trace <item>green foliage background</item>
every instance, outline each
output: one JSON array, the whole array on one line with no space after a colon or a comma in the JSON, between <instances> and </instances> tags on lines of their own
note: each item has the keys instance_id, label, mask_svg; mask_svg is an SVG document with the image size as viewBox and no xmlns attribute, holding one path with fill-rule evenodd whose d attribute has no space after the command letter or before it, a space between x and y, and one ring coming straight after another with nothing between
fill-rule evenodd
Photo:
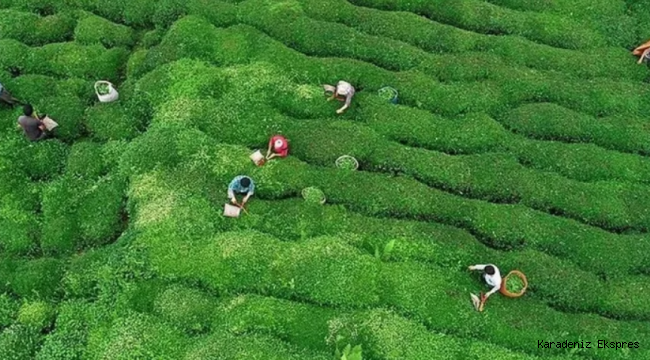
<instances>
[{"instance_id":1,"label":"green foliage background","mask_svg":"<svg viewBox=\"0 0 650 360\"><path fill-rule=\"evenodd\" d=\"M186 0L0 0L0 81L13 94L59 122L56 138L30 144L15 127L20 108L0 107L0 359L189 359L331 359L346 347L362 346L364 360L474 359L649 359L650 319L650 148L648 68L637 64L629 50L650 38L650 2L646 0ZM474 312L468 295L485 289L478 275L466 272L468 264L496 263L504 273L516 268L526 273L531 287L522 299L490 298L484 313ZM239 173L253 177L257 190L246 215L236 220L221 216L228 182ZM279 132L291 141L291 156L256 168L247 157ZM321 85L342 79L358 88L352 108L340 117L334 113L339 104L325 101ZM599 341L639 341L639 349L539 349L538 341ZM121 93L118 103L98 103L92 85L99 79L114 82ZM326 206L302 200L301 189L314 186L326 193ZM333 164L344 153L359 159L359 171L342 171ZM399 104L392 105L376 94L385 85L399 90Z\"/></svg>"}]
</instances>

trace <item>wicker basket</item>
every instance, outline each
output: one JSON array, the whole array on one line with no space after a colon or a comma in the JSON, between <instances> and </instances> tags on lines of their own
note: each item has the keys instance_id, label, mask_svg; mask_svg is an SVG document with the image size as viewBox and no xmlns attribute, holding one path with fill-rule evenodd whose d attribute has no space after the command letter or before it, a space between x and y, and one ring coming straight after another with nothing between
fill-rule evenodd
<instances>
[{"instance_id":1,"label":"wicker basket","mask_svg":"<svg viewBox=\"0 0 650 360\"><path fill-rule=\"evenodd\" d=\"M340 156L335 162L335 165L339 168L343 168L343 164L347 161L349 161L354 164L352 169L349 170L357 170L359 166L359 164L357 160L353 157L349 155L342 155L344 156Z\"/></svg>"},{"instance_id":2,"label":"wicker basket","mask_svg":"<svg viewBox=\"0 0 650 360\"><path fill-rule=\"evenodd\" d=\"M398 102L398 91L390 86L386 86L378 90L378 95L383 97L384 94L390 94L390 98L386 98L389 102L393 104L397 104Z\"/></svg>"},{"instance_id":3,"label":"wicker basket","mask_svg":"<svg viewBox=\"0 0 650 360\"><path fill-rule=\"evenodd\" d=\"M301 194L306 201L307 199L307 192L310 190L315 189L321 192L322 194L321 200L318 202L321 204L325 204L326 200L324 193L318 189L313 187L309 187L304 189L301 191Z\"/></svg>"},{"instance_id":4,"label":"wicker basket","mask_svg":"<svg viewBox=\"0 0 650 360\"><path fill-rule=\"evenodd\" d=\"M517 270L513 270L504 277L501 284L500 291L504 296L511 298L517 298L523 296L528 286L527 278L523 273ZM524 286L519 293L513 293L508 291L506 284L509 277L516 276L523 280Z\"/></svg>"}]
</instances>

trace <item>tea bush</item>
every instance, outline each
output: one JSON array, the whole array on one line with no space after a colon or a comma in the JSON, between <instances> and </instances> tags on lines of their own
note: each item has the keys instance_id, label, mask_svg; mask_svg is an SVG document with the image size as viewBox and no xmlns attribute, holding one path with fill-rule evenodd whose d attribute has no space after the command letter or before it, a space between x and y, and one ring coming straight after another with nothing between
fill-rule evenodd
<instances>
[{"instance_id":1,"label":"tea bush","mask_svg":"<svg viewBox=\"0 0 650 360\"><path fill-rule=\"evenodd\" d=\"M620 291L627 293L623 284L634 279L601 283L597 275L581 269L573 264L534 250L513 253L495 252L481 244L471 235L450 227L431 226L414 222L376 219L360 216L352 217L339 210L309 206L301 201L294 200L281 204L274 202L261 204L257 202L251 206L251 212L258 214L274 213L254 220L243 219L245 224L234 228L239 229L252 228L282 238L295 240L326 235L339 235L350 244L371 255L375 255L375 249L383 249L390 240L396 241L389 258L394 261L416 261L454 268L460 264L469 263L476 257L492 258L504 268L517 268L525 272L535 292L531 296L538 297L556 308L594 312L619 318L645 318L650 314L639 306L632 316L625 302L614 301L610 294Z\"/></svg>"},{"instance_id":2,"label":"tea bush","mask_svg":"<svg viewBox=\"0 0 650 360\"><path fill-rule=\"evenodd\" d=\"M76 142L70 149L70 153L66 167L66 173L80 177L85 178L93 179L105 174L107 169L102 157L102 148L100 144L89 142Z\"/></svg>"},{"instance_id":3,"label":"tea bush","mask_svg":"<svg viewBox=\"0 0 650 360\"><path fill-rule=\"evenodd\" d=\"M23 149L30 152L30 157L22 157L22 166L25 172L31 179L38 180L52 179L61 174L65 166L64 162L69 150L63 143L55 139L27 145Z\"/></svg>"},{"instance_id":4,"label":"tea bush","mask_svg":"<svg viewBox=\"0 0 650 360\"><path fill-rule=\"evenodd\" d=\"M43 15L50 15L60 11L66 9L68 4L66 1L54 0L7 0L2 3L1 7L5 8L9 8L9 7L25 11L37 13Z\"/></svg>"},{"instance_id":5,"label":"tea bush","mask_svg":"<svg viewBox=\"0 0 650 360\"><path fill-rule=\"evenodd\" d=\"M639 80L645 77L643 70L633 65L621 66L621 62L629 60L629 54L621 49L612 47L599 49L589 49L590 53L602 53L602 56L593 56L590 61L585 61L584 54L580 52L543 45L517 36L503 36L485 35L459 29L453 26L431 21L411 13L383 11L365 7L357 7L348 2L336 0L324 1L301 0L302 8L308 16L317 19L342 23L366 33L390 38L411 44L431 52L450 52L455 54L463 52L473 52L471 57L474 61L484 65L494 55L507 64L513 66L525 66L540 70L552 70L582 77L610 77L614 79L626 78ZM449 55L448 60L457 64L465 59ZM448 71L452 70L450 65L443 70ZM620 61L611 61L614 56Z\"/></svg>"},{"instance_id":6,"label":"tea bush","mask_svg":"<svg viewBox=\"0 0 650 360\"><path fill-rule=\"evenodd\" d=\"M458 284L462 282L460 278L457 278L452 281L443 276L439 273L433 274L427 274L432 270L426 269L420 266L415 266L415 264L397 264L382 266L381 268L386 270L379 279L381 279L380 284L394 290L392 291L381 291L380 294L393 294L384 299L391 305L400 307L402 306L406 306L405 310L409 311L417 311L415 313L425 315L420 311L433 311L433 309L427 310L422 309L420 310L415 310L419 303L416 302L409 306L410 302L404 303L402 298L397 295L403 293L405 297L410 291L414 291L410 288L421 288L417 281L411 285L407 286L404 282L404 274L409 273L409 279L421 279L430 285L432 279L440 279L441 282ZM202 268L206 266L200 266L198 261L197 263L198 257L190 253L194 250L190 249L188 253L177 254L177 250L169 247L169 241L161 238L157 238L158 245L151 242L152 250L155 254L159 251L155 249L156 245L161 247L159 255L154 255L155 257L159 257L166 253L166 263L171 265L169 254L175 254L180 258L186 259L191 258L196 260L190 262L194 265L181 265L179 262L175 267L175 271L168 272L171 274L193 274L198 275L198 271L191 267L198 265ZM242 246L241 241L237 252L232 252L229 258L236 263L249 264L244 268L255 269L260 266L265 267L263 264L270 260L259 258L256 260L249 258L252 260L245 260L241 256L246 256L244 248ZM228 288L233 286L237 287L242 286L242 282L226 284L223 277L224 271L219 271L217 272L223 275L219 277L218 283L215 283L215 280L212 275L215 271L213 270L205 273L205 277L200 275L199 274L199 279L204 279L213 285L221 289L224 285ZM432 299L422 300L428 303L437 304L438 307L446 311L456 306L460 306L459 303L453 300L445 300L448 302L442 303L444 295L436 295L436 300ZM262 272L255 277L258 285L252 285L255 286L262 286L267 280L264 279L266 273ZM439 312L434 315L426 316L429 319L437 319L436 322L441 322L443 318ZM254 245L250 245L268 255L270 252L262 247L261 244ZM390 280L394 275L395 281L399 281L402 285L398 287ZM304 283L296 279L296 286L296 291L300 291L299 285ZM452 322L456 321L455 317L448 318L448 322ZM216 242L222 246L227 245L221 240ZM204 254L208 253L207 251L199 249L200 254ZM599 327L607 325L594 323L594 326ZM199 244L195 241L192 249L196 247ZM446 323L443 327L448 329L450 325ZM460 308L456 311L452 311L453 314L458 314ZM432 288L445 288L441 285L439 286L435 286ZM240 274L239 279L247 279ZM250 281L242 280L244 284ZM184 277L192 275L180 275ZM168 265L163 268L169 269ZM230 258L233 256L238 256L235 258ZM310 268L315 268L312 264ZM397 291L398 288L404 290ZM232 266L227 268L233 269ZM153 241L153 237L149 240ZM166 272L170 270L162 270ZM593 330L597 332L601 330ZM531 323L529 326L534 326ZM398 296L396 298L392 296Z\"/></svg>"},{"instance_id":7,"label":"tea bush","mask_svg":"<svg viewBox=\"0 0 650 360\"><path fill-rule=\"evenodd\" d=\"M74 34L75 41L81 44L86 45L101 44L108 48L117 47L128 47L133 45L134 41L134 37L133 30L126 26L113 23L101 17L90 15L79 21L75 29Z\"/></svg>"},{"instance_id":8,"label":"tea bush","mask_svg":"<svg viewBox=\"0 0 650 360\"><path fill-rule=\"evenodd\" d=\"M518 202L538 210L560 212L565 215L606 229L621 231L630 228L642 230L648 228L644 213L630 212L629 208L639 207L632 199L638 199L639 203L643 202L644 187L623 187L618 184L586 184L569 181L563 178L523 168L512 155L501 156L497 155L457 157L450 157L417 149L411 149L383 142L377 134L362 127L342 122L325 125L318 128L304 121L305 126L291 125L286 133L294 140L296 148L310 150L306 153L299 150L296 155L308 161L322 165L332 163L341 154L351 154L367 164L368 169L400 171L431 185L463 194L497 202ZM299 91L286 92L277 90L281 95L274 98L281 110L293 114L300 111L296 98L312 102L313 97L304 98ZM233 128L225 133L237 134L245 124L253 122L256 114L249 109L248 114L239 116L236 121L230 116L227 124L220 124L221 132L226 125ZM316 107L308 117L326 113L326 109ZM178 71L185 68L176 63L172 68ZM253 129L249 129L244 136L254 136ZM197 87L190 80L186 77L187 85ZM192 103L191 108L194 112L199 104ZM483 170L483 164L490 164L488 170ZM243 116L251 116L247 122ZM174 103L174 109L178 109L178 104ZM535 154L532 150L525 154ZM246 139L243 145L249 145ZM442 173L436 169L445 169Z\"/></svg>"},{"instance_id":9,"label":"tea bush","mask_svg":"<svg viewBox=\"0 0 650 360\"><path fill-rule=\"evenodd\" d=\"M135 138L144 127L143 122L135 116L126 111L123 105L116 103L102 104L87 108L84 116L85 120L85 126L92 137L100 141L115 140L129 140Z\"/></svg>"},{"instance_id":10,"label":"tea bush","mask_svg":"<svg viewBox=\"0 0 650 360\"><path fill-rule=\"evenodd\" d=\"M283 359L296 360L307 358L317 360L331 359L331 355L296 349L287 345L280 340L272 337L253 334L237 336L219 330L189 347L185 359L192 360L206 359L211 360L221 359L232 360L244 357L253 360L260 360L264 359L277 360Z\"/></svg>"},{"instance_id":11,"label":"tea bush","mask_svg":"<svg viewBox=\"0 0 650 360\"><path fill-rule=\"evenodd\" d=\"M211 315L214 305L214 301L209 297L197 290L179 286L171 287L166 290L156 298L154 305L156 313L163 317L168 323L188 333L204 332L210 329Z\"/></svg>"},{"instance_id":12,"label":"tea bush","mask_svg":"<svg viewBox=\"0 0 650 360\"><path fill-rule=\"evenodd\" d=\"M637 65L628 50L644 41L645 2L553 1L543 6L533 1L490 0L486 1L300 0L279 1L160 0L0 0L0 82L10 93L60 123L51 140L29 143L15 123L22 109L0 105L0 323L0 359L328 359L347 345L362 347L364 359L621 359L650 357L646 348L621 351L542 349L531 346L536 340L639 341L650 337L648 295L648 237L646 124L648 68ZM515 300L494 294L482 314L473 310L468 294L487 290L479 274L466 271L468 264L497 263L503 275L516 268L530 280L526 295ZM255 180L256 192L239 219L223 216L227 185L241 173ZM289 138L290 156L255 167L248 155L265 148L274 133ZM325 102L322 85L347 80L357 89L351 107L343 115L335 114L340 102ZM121 98L114 103L99 103L92 84L107 79L116 85ZM328 202L322 205L305 202L300 192L309 186L323 190ZM352 154L361 164L356 172L335 168L337 157ZM398 89L397 106L376 94L385 85Z\"/></svg>"},{"instance_id":13,"label":"tea bush","mask_svg":"<svg viewBox=\"0 0 650 360\"><path fill-rule=\"evenodd\" d=\"M54 310L50 304L42 301L36 301L38 302L24 303L19 309L17 318L17 322L22 324L28 327L40 330L51 326L55 316Z\"/></svg>"},{"instance_id":14,"label":"tea bush","mask_svg":"<svg viewBox=\"0 0 650 360\"><path fill-rule=\"evenodd\" d=\"M14 260L3 257L4 267L0 269L6 282L1 286L3 291L10 291L21 298L28 299L55 299L59 294L59 285L63 270L61 260L43 257L43 258L32 260Z\"/></svg>"},{"instance_id":15,"label":"tea bush","mask_svg":"<svg viewBox=\"0 0 650 360\"><path fill-rule=\"evenodd\" d=\"M97 306L81 301L68 301L61 304L57 316L53 332L46 337L35 359L44 360L67 358L74 359L83 358L88 339L89 328L101 322L107 317L107 311Z\"/></svg>"},{"instance_id":16,"label":"tea bush","mask_svg":"<svg viewBox=\"0 0 650 360\"><path fill-rule=\"evenodd\" d=\"M113 359L130 359L134 356L153 357L169 357L176 358L182 354L187 342L181 334L162 324L154 318L133 312L124 317L120 317L111 322L92 328L88 335L88 344L84 355L93 358L100 358L109 357Z\"/></svg>"},{"instance_id":17,"label":"tea bush","mask_svg":"<svg viewBox=\"0 0 650 360\"><path fill-rule=\"evenodd\" d=\"M515 131L537 139L546 140L553 140L571 142L590 142L609 149L646 155L648 154L647 144L646 140L648 136L642 119L638 117L621 117L615 116L597 119L553 104L539 103L541 104L528 104L512 110L501 118L504 124ZM572 118L570 123L563 120L568 118Z\"/></svg>"},{"instance_id":18,"label":"tea bush","mask_svg":"<svg viewBox=\"0 0 650 360\"><path fill-rule=\"evenodd\" d=\"M85 46L74 43L64 43L48 44L41 47L31 48L14 40L4 39L0 43L5 50L0 57L0 69L17 69L22 73L37 74L64 77L77 77L91 80L104 79L117 82L120 77L120 70L125 64L129 53L123 48L106 49L100 45Z\"/></svg>"},{"instance_id":19,"label":"tea bush","mask_svg":"<svg viewBox=\"0 0 650 360\"><path fill-rule=\"evenodd\" d=\"M127 56L127 51L122 48L116 48L107 50L103 47L99 45L84 46L71 43L65 43L61 44L50 44L33 50L34 57L40 60L34 63L33 68L29 72L49 74L65 77L79 77L93 80L98 79L102 79L116 82L120 77L119 72L126 62Z\"/></svg>"},{"instance_id":20,"label":"tea bush","mask_svg":"<svg viewBox=\"0 0 650 360\"><path fill-rule=\"evenodd\" d=\"M562 48L575 49L583 49L593 48L605 45L607 41L605 36L582 22L575 21L553 14L515 11L483 2L470 0L458 2L453 2L442 0L431 2L419 1L408 3L392 0L354 0L353 4L363 6L398 11L407 11L426 16L434 20L453 25L465 29L488 34L511 34L523 36L531 40Z\"/></svg>"},{"instance_id":21,"label":"tea bush","mask_svg":"<svg viewBox=\"0 0 650 360\"><path fill-rule=\"evenodd\" d=\"M114 175L109 175L96 179L82 179L71 176L65 176L52 183L44 190L43 201L43 232L41 244L44 251L48 253L67 253L83 247L102 245L113 240L122 228L123 195L125 190L124 180Z\"/></svg>"},{"instance_id":22,"label":"tea bush","mask_svg":"<svg viewBox=\"0 0 650 360\"><path fill-rule=\"evenodd\" d=\"M497 80L475 84L440 84L424 74L417 72L391 73L381 69L363 64L347 64L345 70L341 70L328 59L310 59L301 54L289 50L286 55L279 55L279 49L272 52L266 51L260 58L281 66L290 58L293 65L290 71L303 77L309 77L299 81L310 82L330 78L333 83L339 78L344 77L361 86L370 90L376 90L388 83L400 89L401 97L407 105L413 104L447 115L455 115L475 111L483 111L497 115L506 108L534 100L543 100L556 102L561 105L594 115L602 116L618 112L632 114L641 112L645 105L644 89L630 83L596 80L588 87L579 85L579 81L567 82L561 78L549 74L547 79L524 73L518 74L504 68ZM182 49L183 53L192 52L191 57L220 63L224 60L214 56L213 48L223 42L214 38L221 35L217 29L196 18L187 17L177 22L167 35L168 41L163 41L165 61L160 56L152 57L152 64L162 64L186 55L176 53L171 49ZM214 39L207 42L190 43L187 35L180 35L191 28L194 33L200 32L207 38ZM252 31L239 28L231 31L239 33ZM368 83L374 78L384 78L381 82ZM316 64L326 61L328 67L321 67ZM300 38L285 41L295 44ZM322 74L322 71L329 71L332 75ZM260 34L256 37L264 39L264 35ZM176 44L172 45L171 39L175 39ZM317 48L327 48L320 44ZM278 22L268 20L269 24Z\"/></svg>"},{"instance_id":23,"label":"tea bush","mask_svg":"<svg viewBox=\"0 0 650 360\"><path fill-rule=\"evenodd\" d=\"M59 79L52 77L43 75L25 74L15 78L7 79L9 81L3 82L11 91L14 96L25 102L30 103L35 107L35 111L40 114L47 114L49 109L45 108L42 109L36 105L45 98L58 97L65 97L78 98L84 102L89 99L93 91L90 84L82 79L77 78Z\"/></svg>"},{"instance_id":24,"label":"tea bush","mask_svg":"<svg viewBox=\"0 0 650 360\"><path fill-rule=\"evenodd\" d=\"M167 245L160 247L161 234L146 236L146 244L152 247L152 259L163 274L174 274L184 278L207 281L218 291L269 291L287 296L307 297L321 304L362 305L373 305L377 302L375 271L376 264L369 258L358 257L356 250L334 239L321 239L290 247L261 234L249 233L225 233L217 238L215 242L201 246L194 246L189 253L184 252L175 244L166 239ZM210 254L223 254L223 261L215 262L215 257ZM284 264L271 265L284 258ZM192 258L191 264L181 260ZM218 278L209 274L219 274Z\"/></svg>"},{"instance_id":25,"label":"tea bush","mask_svg":"<svg viewBox=\"0 0 650 360\"><path fill-rule=\"evenodd\" d=\"M73 30L76 22L74 18L71 14L57 14L45 17L41 17L36 14L6 9L8 10L0 10L0 37L4 39L14 39L31 46L39 46L51 43L68 41L72 36Z\"/></svg>"},{"instance_id":26,"label":"tea bush","mask_svg":"<svg viewBox=\"0 0 650 360\"><path fill-rule=\"evenodd\" d=\"M19 307L19 303L6 294L0 294L0 328L5 328L11 325L14 321L16 317L18 312Z\"/></svg>"},{"instance_id":27,"label":"tea bush","mask_svg":"<svg viewBox=\"0 0 650 360\"><path fill-rule=\"evenodd\" d=\"M381 358L424 358L430 356L428 351L436 351L444 349L444 352L458 356L480 355L480 350L489 347L491 351L503 357L525 358L530 355L509 351L504 347L494 345L479 341L466 341L459 337L447 335L443 337L418 323L404 318L392 312L380 309L360 312L345 312L270 298L249 296L236 298L224 304L226 325L236 332L259 331L280 335L292 343L314 349L326 348L332 344L323 343L323 337L332 340L341 335L346 341L357 341L363 344L364 350ZM491 321L491 332L499 333L499 327L495 325L497 321ZM557 350L558 359L564 355ZM506 325L502 329L507 331L510 326ZM483 352L487 358L493 355ZM430 305L432 309L441 305ZM309 323L304 319L313 319ZM309 335L302 336L304 331Z\"/></svg>"},{"instance_id":28,"label":"tea bush","mask_svg":"<svg viewBox=\"0 0 650 360\"><path fill-rule=\"evenodd\" d=\"M33 358L39 347L42 342L42 335L35 329L20 325L15 325L3 330L0 334L0 356L4 359L24 359Z\"/></svg>"},{"instance_id":29,"label":"tea bush","mask_svg":"<svg viewBox=\"0 0 650 360\"><path fill-rule=\"evenodd\" d=\"M639 268L643 256L632 248L643 246L640 237L627 235L616 235L569 220L544 214L518 206L493 204L463 199L434 190L412 180L404 178L393 178L389 181L376 174L342 174L332 170L308 170L286 162L276 166L296 174L303 172L302 179L309 178L311 182L288 186L273 197L292 192L296 193L307 185L318 186L328 195L329 202L344 204L352 210L375 216L392 216L425 219L433 219L468 229L482 241L500 248L518 247L523 244L547 251L557 256L566 256L580 264L598 272L602 271L616 273L621 270L625 272ZM278 190L266 188L259 194L272 194ZM368 197L362 196L354 189L363 188ZM627 242L629 248L622 246L620 241ZM617 239L614 247L609 239ZM617 256L622 256L616 261L612 260ZM599 253L597 261L594 256ZM583 238L584 242L576 239Z\"/></svg>"},{"instance_id":30,"label":"tea bush","mask_svg":"<svg viewBox=\"0 0 650 360\"><path fill-rule=\"evenodd\" d=\"M186 14L187 2L178 0L163 0L156 3L155 11L152 16L152 21L155 26L159 28L167 28L173 24L177 20Z\"/></svg>"}]
</instances>

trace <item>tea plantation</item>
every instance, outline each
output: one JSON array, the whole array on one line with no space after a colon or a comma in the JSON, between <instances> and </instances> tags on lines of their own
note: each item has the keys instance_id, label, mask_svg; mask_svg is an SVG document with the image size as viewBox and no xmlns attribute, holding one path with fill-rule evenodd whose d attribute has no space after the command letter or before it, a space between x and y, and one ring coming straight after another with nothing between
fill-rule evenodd
<instances>
[{"instance_id":1,"label":"tea plantation","mask_svg":"<svg viewBox=\"0 0 650 360\"><path fill-rule=\"evenodd\" d=\"M301 360L341 359L345 348L360 346L363 360L417 360L650 359L650 71L630 51L650 38L650 0L0 0L0 82L12 95L59 122L54 138L30 143L15 123L23 108L0 105L0 360L146 359ZM526 274L530 286L523 298L511 299L495 293L478 313L468 295L489 290L478 273L466 270L469 265L497 263L503 275L516 268ZM240 218L223 217L229 180L242 173L252 177L256 193ZM265 147L273 134L283 134L290 142L290 156L256 167L248 155ZM322 84L351 83L357 90L349 111L337 116L338 101L327 102ZM98 80L111 81L119 91L119 101L100 104L93 85ZM305 202L300 192L309 186L323 191L326 204ZM336 159L349 154L360 162L356 172L335 167ZM385 85L399 90L397 105L377 94ZM581 342L585 347L542 347L539 342ZM599 342L634 342L638 346L599 347Z\"/></svg>"}]
</instances>

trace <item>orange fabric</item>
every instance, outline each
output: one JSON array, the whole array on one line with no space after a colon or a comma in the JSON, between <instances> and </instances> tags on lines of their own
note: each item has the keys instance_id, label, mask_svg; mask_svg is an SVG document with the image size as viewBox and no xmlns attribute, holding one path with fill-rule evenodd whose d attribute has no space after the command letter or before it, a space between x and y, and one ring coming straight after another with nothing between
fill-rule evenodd
<instances>
[{"instance_id":1,"label":"orange fabric","mask_svg":"<svg viewBox=\"0 0 650 360\"><path fill-rule=\"evenodd\" d=\"M642 54L644 50L650 48L650 40L645 43L641 45L633 50L633 54L638 56Z\"/></svg>"}]
</instances>

